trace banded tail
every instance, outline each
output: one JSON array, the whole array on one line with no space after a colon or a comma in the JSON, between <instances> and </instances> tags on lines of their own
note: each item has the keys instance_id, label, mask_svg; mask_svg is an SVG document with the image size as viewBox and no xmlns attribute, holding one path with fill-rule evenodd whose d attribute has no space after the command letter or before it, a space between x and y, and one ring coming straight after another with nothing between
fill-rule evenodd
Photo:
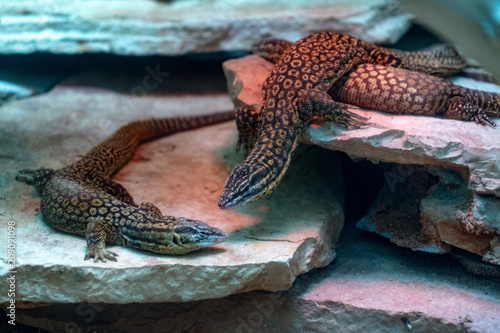
<instances>
[{"instance_id":1,"label":"banded tail","mask_svg":"<svg viewBox=\"0 0 500 333\"><path fill-rule=\"evenodd\" d=\"M230 120L235 118L235 111L228 111L226 112L204 115L151 119L140 121L136 121L124 126L117 131L105 141L91 149L78 163L90 164L94 170L102 172L106 176L110 177L131 159L136 149L142 143L163 136L169 135L177 132L189 130Z\"/></svg>"},{"instance_id":2,"label":"banded tail","mask_svg":"<svg viewBox=\"0 0 500 333\"><path fill-rule=\"evenodd\" d=\"M467 65L465 60L453 46L440 44L429 49L418 51L403 51L395 49L391 49L374 46L378 52L394 56L402 60L404 64L404 68L410 70L422 73L438 76L447 76L461 72Z\"/></svg>"}]
</instances>

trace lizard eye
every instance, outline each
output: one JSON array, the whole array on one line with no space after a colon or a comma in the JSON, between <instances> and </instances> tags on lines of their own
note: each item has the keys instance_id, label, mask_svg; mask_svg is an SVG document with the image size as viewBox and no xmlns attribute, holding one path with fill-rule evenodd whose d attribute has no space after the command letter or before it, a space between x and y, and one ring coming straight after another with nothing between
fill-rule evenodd
<instances>
[{"instance_id":1,"label":"lizard eye","mask_svg":"<svg viewBox=\"0 0 500 333\"><path fill-rule=\"evenodd\" d=\"M245 183L240 189L240 192L247 192L249 189L250 185L249 183Z\"/></svg>"}]
</instances>

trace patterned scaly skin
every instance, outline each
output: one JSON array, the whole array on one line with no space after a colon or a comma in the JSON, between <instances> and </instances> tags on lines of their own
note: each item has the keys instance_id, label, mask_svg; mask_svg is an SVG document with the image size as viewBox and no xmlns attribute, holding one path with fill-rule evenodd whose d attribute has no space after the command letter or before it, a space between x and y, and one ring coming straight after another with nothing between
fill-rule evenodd
<instances>
[{"instance_id":1,"label":"patterned scaly skin","mask_svg":"<svg viewBox=\"0 0 500 333\"><path fill-rule=\"evenodd\" d=\"M281 180L287 169L300 136L310 121L314 118L331 121L347 128L360 128L366 119L348 111L347 106L334 102L327 92L336 81L357 66L364 63L375 63L386 66L407 68L411 65L412 58L406 55L411 53L400 53L406 56L404 60L396 56L397 52L384 53L385 50L351 36L327 32L323 32L308 36L286 47L269 77L265 80L262 89L264 103L258 123L254 121L245 125L245 129L252 132L251 128L257 128L257 133L250 133L240 136L239 144L243 144L245 148L253 147L251 152L242 163L235 168L227 181L219 202L219 207L223 209L240 206L264 197L271 193ZM246 108L238 112L242 114L258 113L258 109ZM253 137L258 138L255 145L247 140L253 141Z\"/></svg>"},{"instance_id":2,"label":"patterned scaly skin","mask_svg":"<svg viewBox=\"0 0 500 333\"><path fill-rule=\"evenodd\" d=\"M455 85L449 80L402 69L385 67L379 65L363 64L336 82L328 92L333 99L365 108L373 109L396 114L419 115L435 115L444 112L446 117L452 119L472 121L482 125L497 126L488 117L500 117L500 94L469 89Z\"/></svg>"},{"instance_id":3,"label":"patterned scaly skin","mask_svg":"<svg viewBox=\"0 0 500 333\"><path fill-rule=\"evenodd\" d=\"M391 56L400 59L404 65L404 68L410 70L437 76L446 76L458 73L464 70L467 65L465 60L452 45L437 45L430 50L416 51L403 51L395 49L384 48L375 44L365 43L366 49L370 51L372 60L371 63L377 64L381 63L380 58ZM267 40L252 46L252 52L263 57L267 60L276 64L287 48L288 48L294 43L284 40Z\"/></svg>"},{"instance_id":4,"label":"patterned scaly skin","mask_svg":"<svg viewBox=\"0 0 500 333\"><path fill-rule=\"evenodd\" d=\"M91 150L80 160L66 167L57 170L45 169L19 171L16 179L35 186L41 193L41 211L43 219L50 227L58 230L85 236L87 243L87 252L84 259L94 258L95 262L106 259L116 261L117 254L104 248L106 243L115 244L165 254L182 254L222 242L228 237L224 232L203 222L180 217L162 216L161 211L151 203L135 204L133 199L124 187L111 180L112 175L129 161L138 146L143 142L157 137L224 121L234 119L234 111L230 112L199 116L147 120L134 122L121 128L108 139Z\"/></svg>"},{"instance_id":5,"label":"patterned scaly skin","mask_svg":"<svg viewBox=\"0 0 500 333\"><path fill-rule=\"evenodd\" d=\"M455 85L449 80L407 70L371 64L362 64L339 80L329 89L328 94L335 100L352 105L396 114L433 116L444 112L446 118L459 120L472 121L482 125L497 126L488 117L500 117L500 94L474 90ZM259 120L261 115L258 110L250 108L244 108L237 111L236 121L239 132L237 151L242 145L246 156L256 143Z\"/></svg>"},{"instance_id":6,"label":"patterned scaly skin","mask_svg":"<svg viewBox=\"0 0 500 333\"><path fill-rule=\"evenodd\" d=\"M408 66L412 71L370 64L363 64L338 80L327 93L334 99L346 103L372 109L399 114L424 115L434 115L444 112L447 118L474 121L478 124L496 126L488 117L498 117L500 111L499 94L485 92L469 89L454 85L451 81L419 73L413 71L419 71L442 75L454 74L462 69L462 58L452 46L442 45L428 51L421 51L413 53L403 52L403 57L413 57L412 65ZM270 61L276 63L285 51L292 43L284 40L271 40L262 42L253 46L252 51ZM256 117L252 114L246 115L240 112L236 117L240 128L248 121L241 117ZM383 49L395 55L403 51ZM490 82L491 78L485 80Z\"/></svg>"}]
</instances>

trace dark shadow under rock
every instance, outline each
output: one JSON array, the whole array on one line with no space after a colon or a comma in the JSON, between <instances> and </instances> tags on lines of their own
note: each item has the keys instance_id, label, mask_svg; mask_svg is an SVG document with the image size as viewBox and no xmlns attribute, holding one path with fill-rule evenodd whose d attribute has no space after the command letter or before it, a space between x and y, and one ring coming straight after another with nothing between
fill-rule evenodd
<instances>
[{"instance_id":1,"label":"dark shadow under rock","mask_svg":"<svg viewBox=\"0 0 500 333\"><path fill-rule=\"evenodd\" d=\"M439 181L438 177L432 175L423 166L409 165L393 165L390 169L384 172L385 183L379 194L377 199L372 205L369 213L358 222L357 226L362 229L374 232L388 238L397 245L427 252L440 253L449 252L450 246L439 239L436 228L431 224L422 224L420 206L422 199L428 195L429 189Z\"/></svg>"}]
</instances>

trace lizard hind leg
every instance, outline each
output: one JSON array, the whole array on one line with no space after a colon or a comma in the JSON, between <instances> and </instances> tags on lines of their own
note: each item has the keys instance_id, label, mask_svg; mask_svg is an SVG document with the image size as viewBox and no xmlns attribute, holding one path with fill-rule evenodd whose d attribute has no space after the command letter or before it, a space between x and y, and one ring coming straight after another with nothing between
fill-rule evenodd
<instances>
[{"instance_id":1,"label":"lizard hind leg","mask_svg":"<svg viewBox=\"0 0 500 333\"><path fill-rule=\"evenodd\" d=\"M485 110L467 100L467 99L461 96L453 96L450 101L447 108L446 117L450 119L466 120L473 121L478 124L485 125L489 125L492 127L496 127L496 125L487 115Z\"/></svg>"},{"instance_id":2,"label":"lizard hind leg","mask_svg":"<svg viewBox=\"0 0 500 333\"><path fill-rule=\"evenodd\" d=\"M16 180L24 182L30 185L34 185L37 190L42 191L46 184L52 177L55 171L56 170L50 169L43 168L34 170L32 169L27 169L19 170L15 178Z\"/></svg>"},{"instance_id":3,"label":"lizard hind leg","mask_svg":"<svg viewBox=\"0 0 500 333\"><path fill-rule=\"evenodd\" d=\"M84 260L87 260L94 257L94 262L98 262L100 259L102 262L106 262L106 259L113 261L117 261L116 257L119 255L109 250L105 250L105 244L107 239L111 239L114 231L112 223L104 220L93 220L88 223L86 233L87 251Z\"/></svg>"}]
</instances>

